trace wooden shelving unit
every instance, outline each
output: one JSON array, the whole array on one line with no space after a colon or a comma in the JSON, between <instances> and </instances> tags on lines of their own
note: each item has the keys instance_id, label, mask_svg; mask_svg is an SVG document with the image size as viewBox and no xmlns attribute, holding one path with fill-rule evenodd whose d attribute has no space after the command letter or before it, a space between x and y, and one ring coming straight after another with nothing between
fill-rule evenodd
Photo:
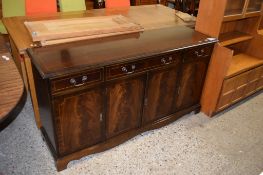
<instances>
[{"instance_id":1,"label":"wooden shelving unit","mask_svg":"<svg viewBox=\"0 0 263 175\"><path fill-rule=\"evenodd\" d=\"M196 30L198 31L219 39L219 43L215 47L202 96L202 111L209 116L212 116L218 112L241 100L255 92L263 89L262 85L263 73L263 56L262 52L263 48L263 22L259 22L262 17L262 0L223 0L217 1L205 0L201 0L200 3L198 17L197 15Z\"/></svg>"},{"instance_id":2,"label":"wooden shelving unit","mask_svg":"<svg viewBox=\"0 0 263 175\"><path fill-rule=\"evenodd\" d=\"M240 42L249 40L253 38L253 36L252 35L237 31L233 31L229 32L222 34L219 36L219 40L221 45L224 46L235 44Z\"/></svg>"}]
</instances>

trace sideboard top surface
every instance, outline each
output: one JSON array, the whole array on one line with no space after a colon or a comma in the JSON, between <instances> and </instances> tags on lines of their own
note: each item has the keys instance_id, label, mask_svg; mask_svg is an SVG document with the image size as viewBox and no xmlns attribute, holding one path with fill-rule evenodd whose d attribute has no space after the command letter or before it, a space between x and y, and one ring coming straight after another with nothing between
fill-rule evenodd
<instances>
[{"instance_id":1,"label":"sideboard top surface","mask_svg":"<svg viewBox=\"0 0 263 175\"><path fill-rule=\"evenodd\" d=\"M28 51L31 56L33 63L37 68L43 78L51 78L56 76L83 70L89 68L108 65L109 64L121 62L159 54L205 44L211 43L211 41L204 41L209 37L184 26L175 26L177 27L172 27L145 31L141 33L123 35L76 42L30 49Z\"/></svg>"}]
</instances>

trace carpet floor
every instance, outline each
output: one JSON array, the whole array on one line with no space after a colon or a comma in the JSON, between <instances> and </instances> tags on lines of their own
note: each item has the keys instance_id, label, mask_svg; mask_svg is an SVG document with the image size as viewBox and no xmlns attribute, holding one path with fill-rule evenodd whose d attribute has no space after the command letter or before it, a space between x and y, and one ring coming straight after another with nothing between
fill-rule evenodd
<instances>
[{"instance_id":1,"label":"carpet floor","mask_svg":"<svg viewBox=\"0 0 263 175\"><path fill-rule=\"evenodd\" d=\"M259 175L263 170L263 93L259 93L250 98L236 105L230 109L217 115L212 118L208 118L204 114L200 113L196 115L192 114L186 115L178 120L167 126L141 134L126 142L114 148L104 152L84 157L82 159L70 162L67 169L57 173L53 159L36 126L34 120L31 102L29 98L24 108L16 120L0 133L0 174L7 175L11 174L38 175L51 175L55 174L70 175L88 174L95 175L124 175L128 174L135 175L204 175Z\"/></svg>"}]
</instances>

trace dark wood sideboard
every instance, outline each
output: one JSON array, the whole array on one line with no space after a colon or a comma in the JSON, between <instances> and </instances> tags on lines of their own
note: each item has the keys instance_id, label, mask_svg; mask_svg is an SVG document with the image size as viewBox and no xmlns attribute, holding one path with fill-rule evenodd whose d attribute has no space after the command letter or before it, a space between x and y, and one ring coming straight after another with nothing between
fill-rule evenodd
<instances>
[{"instance_id":1,"label":"dark wood sideboard","mask_svg":"<svg viewBox=\"0 0 263 175\"><path fill-rule=\"evenodd\" d=\"M113 147L145 131L161 127L192 111L199 112L200 108L200 98L214 44L217 40L208 40L207 36L183 26L149 30L141 33L117 36L92 40L39 48L27 49L33 63L33 70L42 125L42 132L55 159L58 171L65 169L69 161L80 158L86 155L103 151Z\"/></svg>"}]
</instances>

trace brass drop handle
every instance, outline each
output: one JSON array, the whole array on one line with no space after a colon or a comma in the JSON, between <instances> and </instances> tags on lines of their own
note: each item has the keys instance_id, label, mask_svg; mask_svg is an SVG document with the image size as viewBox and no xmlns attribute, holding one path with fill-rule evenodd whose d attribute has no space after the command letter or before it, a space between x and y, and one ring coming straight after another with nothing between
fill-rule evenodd
<instances>
[{"instance_id":1,"label":"brass drop handle","mask_svg":"<svg viewBox=\"0 0 263 175\"><path fill-rule=\"evenodd\" d=\"M136 66L135 65L131 65L131 67L132 71L128 71L127 67L123 66L122 69L123 72L127 74L131 74L135 72Z\"/></svg>"},{"instance_id":2,"label":"brass drop handle","mask_svg":"<svg viewBox=\"0 0 263 175\"><path fill-rule=\"evenodd\" d=\"M70 84L75 85L76 85L76 80L73 78L70 79Z\"/></svg>"},{"instance_id":3,"label":"brass drop handle","mask_svg":"<svg viewBox=\"0 0 263 175\"><path fill-rule=\"evenodd\" d=\"M197 57L205 57L210 56L205 54L204 55L205 51L204 49L201 49L200 53L201 52L200 54L198 51L195 51L195 53Z\"/></svg>"},{"instance_id":4,"label":"brass drop handle","mask_svg":"<svg viewBox=\"0 0 263 175\"><path fill-rule=\"evenodd\" d=\"M164 64L168 65L172 63L172 57L171 56L167 59L170 61L166 61L166 59L164 58L161 59L161 62Z\"/></svg>"},{"instance_id":5,"label":"brass drop handle","mask_svg":"<svg viewBox=\"0 0 263 175\"><path fill-rule=\"evenodd\" d=\"M128 71L126 67L122 67L122 71L126 73L128 72Z\"/></svg>"},{"instance_id":6,"label":"brass drop handle","mask_svg":"<svg viewBox=\"0 0 263 175\"><path fill-rule=\"evenodd\" d=\"M85 74L82 78L82 82L88 81L87 80L88 78Z\"/></svg>"},{"instance_id":7,"label":"brass drop handle","mask_svg":"<svg viewBox=\"0 0 263 175\"><path fill-rule=\"evenodd\" d=\"M71 78L70 80L70 84L74 85L75 87L79 87L85 85L86 81L87 81L88 77L84 75L82 78L82 83L78 84L77 83L77 82L75 78Z\"/></svg>"}]
</instances>

